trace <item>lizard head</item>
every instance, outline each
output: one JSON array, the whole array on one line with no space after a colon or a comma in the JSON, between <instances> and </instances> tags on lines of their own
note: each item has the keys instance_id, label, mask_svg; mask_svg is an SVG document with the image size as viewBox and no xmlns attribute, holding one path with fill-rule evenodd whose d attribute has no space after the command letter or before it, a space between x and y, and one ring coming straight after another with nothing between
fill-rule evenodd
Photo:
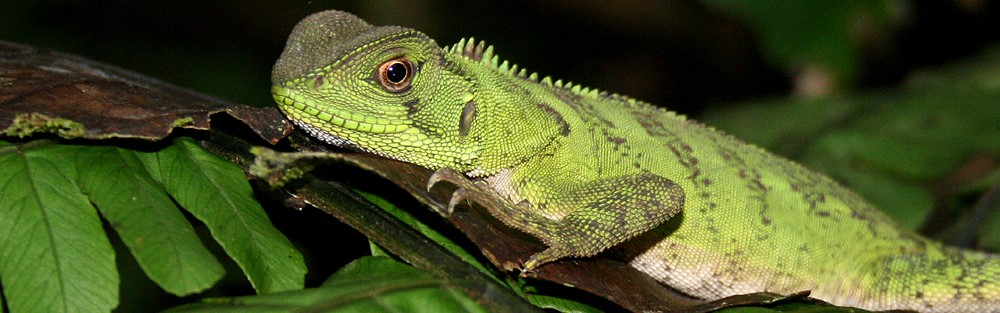
<instances>
[{"instance_id":1,"label":"lizard head","mask_svg":"<svg viewBox=\"0 0 1000 313\"><path fill-rule=\"evenodd\" d=\"M280 109L294 122L313 136L332 144L366 151L432 168L450 167L460 170L470 170L476 151L464 137L468 130L460 121L470 113L463 109L471 98L469 81L444 69L447 63L442 49L429 37L415 30L394 26L376 27L347 12L326 11L314 14L304 19L294 28L272 73L272 93Z\"/></svg>"}]
</instances>

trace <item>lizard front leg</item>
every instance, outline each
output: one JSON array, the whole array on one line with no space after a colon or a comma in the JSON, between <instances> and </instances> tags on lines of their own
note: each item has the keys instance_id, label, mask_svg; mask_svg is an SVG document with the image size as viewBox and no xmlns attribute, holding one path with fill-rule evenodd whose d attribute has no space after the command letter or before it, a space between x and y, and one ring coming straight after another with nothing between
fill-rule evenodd
<instances>
[{"instance_id":1,"label":"lizard front leg","mask_svg":"<svg viewBox=\"0 0 1000 313\"><path fill-rule=\"evenodd\" d=\"M482 180L472 181L452 169L444 169L436 172L429 181L428 188L441 180L449 181L459 187L449 204L449 213L456 203L467 198L481 204L495 217L510 226L535 236L549 247L545 250L533 255L525 262L523 271L527 272L545 263L568 257L580 257L591 256L621 243L665 222L681 210L684 203L684 190L671 180L655 174L645 173L599 180L581 184L549 196L543 203L532 203L528 198L515 204L501 195ZM541 206L560 206L547 208L551 211L567 212L560 217L554 217L543 213Z\"/></svg>"}]
</instances>

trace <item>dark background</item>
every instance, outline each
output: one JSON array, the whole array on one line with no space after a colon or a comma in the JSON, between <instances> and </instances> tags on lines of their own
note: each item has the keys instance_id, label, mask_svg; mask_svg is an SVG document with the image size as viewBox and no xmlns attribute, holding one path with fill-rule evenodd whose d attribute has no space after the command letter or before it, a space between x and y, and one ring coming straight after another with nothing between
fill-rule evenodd
<instances>
[{"instance_id":1,"label":"dark background","mask_svg":"<svg viewBox=\"0 0 1000 313\"><path fill-rule=\"evenodd\" d=\"M540 3L519 0L491 2L411 1L128 1L4 0L0 5L0 40L19 42L85 56L218 97L257 106L273 106L269 93L271 66L280 53L287 35L298 20L313 12L329 9L349 10L375 25L402 25L423 31L445 46L471 35L489 41L503 58L544 75L631 96L694 116L709 107L739 105L741 100L803 95L800 85L806 69L819 62L809 56L831 56L843 65L826 73L838 82L820 94L850 94L893 88L914 71L958 61L1000 41L1000 11L994 1L819 1L759 2L755 10L722 5L715 1L643 1L627 2L559 0ZM310 263L309 286L314 286L338 267L368 249L363 237L316 211L284 212L271 219L300 246L327 246L358 251L326 250L327 255L310 254L318 249L303 248ZM192 301L163 294L125 257L129 253L119 250L123 282L121 311L150 311ZM195 297L253 294L238 270L230 267L228 278L211 291ZM825 23L833 4L874 4L883 15L858 8L845 23ZM840 32L850 35L842 42L833 34ZM322 232L323 237L309 236L308 231ZM343 242L361 243L349 248Z\"/></svg>"},{"instance_id":2,"label":"dark background","mask_svg":"<svg viewBox=\"0 0 1000 313\"><path fill-rule=\"evenodd\" d=\"M540 3L529 1L470 2L426 1L126 1L6 0L0 6L0 38L78 54L230 100L256 105L272 105L268 93L270 68L280 52L287 34L297 21L309 13L332 8L350 11L376 25L395 24L423 30L442 45L450 45L470 35L494 44L501 57L543 74L635 97L687 113L696 113L704 106L750 98L795 93L795 61L776 60L764 46L770 41L747 17L731 10L721 10L711 1L551 1ZM997 4L987 1L878 1L887 8L889 21L853 29L857 73L835 92L856 91L895 85L914 69L946 63L969 55L1000 39ZM804 2L785 15L764 16L778 21L800 18L804 28L826 9L826 1Z\"/></svg>"}]
</instances>

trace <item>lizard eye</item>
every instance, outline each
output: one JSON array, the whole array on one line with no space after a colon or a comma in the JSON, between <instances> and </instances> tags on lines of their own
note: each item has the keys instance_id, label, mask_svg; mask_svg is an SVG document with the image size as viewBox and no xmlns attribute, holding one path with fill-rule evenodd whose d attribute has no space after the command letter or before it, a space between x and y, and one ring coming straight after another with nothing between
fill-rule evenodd
<instances>
[{"instance_id":1,"label":"lizard eye","mask_svg":"<svg viewBox=\"0 0 1000 313\"><path fill-rule=\"evenodd\" d=\"M404 57L400 57L386 62L380 65L378 70L377 77L383 88L390 92L398 93L408 90L414 74L412 61Z\"/></svg>"}]
</instances>

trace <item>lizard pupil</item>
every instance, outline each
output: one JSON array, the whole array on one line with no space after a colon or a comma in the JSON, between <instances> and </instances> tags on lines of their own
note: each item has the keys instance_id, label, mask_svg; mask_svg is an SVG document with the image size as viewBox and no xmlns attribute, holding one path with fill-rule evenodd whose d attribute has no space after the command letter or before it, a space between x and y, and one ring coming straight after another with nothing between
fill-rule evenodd
<instances>
[{"instance_id":1,"label":"lizard pupil","mask_svg":"<svg viewBox=\"0 0 1000 313\"><path fill-rule=\"evenodd\" d=\"M388 67L386 75L388 79L391 83L399 83L403 81L408 73L405 67L402 63L394 63Z\"/></svg>"},{"instance_id":2,"label":"lizard pupil","mask_svg":"<svg viewBox=\"0 0 1000 313\"><path fill-rule=\"evenodd\" d=\"M409 87L414 75L414 69L411 61L404 57L400 57L386 62L381 65L378 70L378 79L384 89L391 92L402 92L408 90Z\"/></svg>"}]
</instances>

